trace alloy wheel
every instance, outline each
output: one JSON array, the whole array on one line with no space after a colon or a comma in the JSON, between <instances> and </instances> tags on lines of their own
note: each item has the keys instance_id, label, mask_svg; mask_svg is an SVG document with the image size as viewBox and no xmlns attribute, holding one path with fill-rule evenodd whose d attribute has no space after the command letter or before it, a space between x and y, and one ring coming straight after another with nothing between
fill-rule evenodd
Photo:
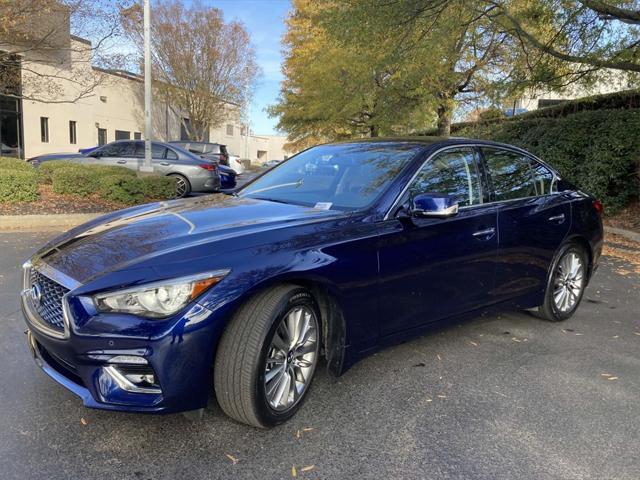
<instances>
[{"instance_id":1,"label":"alloy wheel","mask_svg":"<svg viewBox=\"0 0 640 480\"><path fill-rule=\"evenodd\" d=\"M318 354L318 323L315 313L310 308L303 306L296 306L284 315L277 328L267 352L264 381L265 394L271 408L280 412L287 411L297 404L304 394L309 384L317 362Z\"/></svg>"},{"instance_id":2,"label":"alloy wheel","mask_svg":"<svg viewBox=\"0 0 640 480\"><path fill-rule=\"evenodd\" d=\"M176 195L178 198L182 198L186 195L188 188L187 184L185 179L179 176L176 176Z\"/></svg>"},{"instance_id":3,"label":"alloy wheel","mask_svg":"<svg viewBox=\"0 0 640 480\"><path fill-rule=\"evenodd\" d=\"M558 263L554 278L554 284L553 297L555 306L560 312L565 313L572 311L575 307L580 297L584 284L584 268L583 261L577 253L569 251Z\"/></svg>"}]
</instances>

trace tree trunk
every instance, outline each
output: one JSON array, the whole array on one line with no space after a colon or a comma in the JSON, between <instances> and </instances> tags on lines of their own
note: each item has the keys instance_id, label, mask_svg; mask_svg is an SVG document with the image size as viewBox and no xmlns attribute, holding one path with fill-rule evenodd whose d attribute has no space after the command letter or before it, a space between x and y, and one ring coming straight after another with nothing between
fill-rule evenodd
<instances>
[{"instance_id":1,"label":"tree trunk","mask_svg":"<svg viewBox=\"0 0 640 480\"><path fill-rule=\"evenodd\" d=\"M379 133L378 128L379 127L375 125L371 125L369 128L370 137L378 137Z\"/></svg>"},{"instance_id":2,"label":"tree trunk","mask_svg":"<svg viewBox=\"0 0 640 480\"><path fill-rule=\"evenodd\" d=\"M437 135L439 136L446 137L450 136L451 130L451 123L452 113L453 109L452 102L448 100L444 100L437 108Z\"/></svg>"}]
</instances>

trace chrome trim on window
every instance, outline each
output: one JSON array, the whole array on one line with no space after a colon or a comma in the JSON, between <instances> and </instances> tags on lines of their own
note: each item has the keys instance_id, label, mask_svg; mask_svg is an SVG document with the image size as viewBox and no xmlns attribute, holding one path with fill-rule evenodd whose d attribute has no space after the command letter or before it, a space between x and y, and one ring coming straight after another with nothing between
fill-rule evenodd
<instances>
[{"instance_id":1,"label":"chrome trim on window","mask_svg":"<svg viewBox=\"0 0 640 480\"><path fill-rule=\"evenodd\" d=\"M549 194L518 198L516 199L500 200L458 207L460 211L479 207L528 199L529 198L539 198L554 195L561 193L557 191L557 182L562 179L559 174L551 167L546 163L531 153L516 148L510 148L506 146L474 143L449 145L440 148L429 155L416 171L415 173L395 199L391 206L383 217L383 221L388 220L390 214L398 205L398 203L422 169L437 154L450 149L461 148L491 148L509 151L526 156L542 165L546 168L553 174L552 185L552 190Z\"/></svg>"}]
</instances>

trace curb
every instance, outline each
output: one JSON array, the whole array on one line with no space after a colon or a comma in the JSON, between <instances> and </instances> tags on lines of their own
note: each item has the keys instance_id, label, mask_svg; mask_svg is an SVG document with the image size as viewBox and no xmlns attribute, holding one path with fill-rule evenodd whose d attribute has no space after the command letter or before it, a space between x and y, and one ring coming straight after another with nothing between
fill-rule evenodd
<instances>
[{"instance_id":1,"label":"curb","mask_svg":"<svg viewBox=\"0 0 640 480\"><path fill-rule=\"evenodd\" d=\"M104 213L72 214L52 214L48 215L44 214L34 215L6 215L0 216L0 231L30 231L53 230L65 230L84 223L104 214Z\"/></svg>"},{"instance_id":2,"label":"curb","mask_svg":"<svg viewBox=\"0 0 640 480\"><path fill-rule=\"evenodd\" d=\"M622 236L630 240L640 243L640 233L635 232L624 229L616 228L617 227L604 226L605 232Z\"/></svg>"}]
</instances>

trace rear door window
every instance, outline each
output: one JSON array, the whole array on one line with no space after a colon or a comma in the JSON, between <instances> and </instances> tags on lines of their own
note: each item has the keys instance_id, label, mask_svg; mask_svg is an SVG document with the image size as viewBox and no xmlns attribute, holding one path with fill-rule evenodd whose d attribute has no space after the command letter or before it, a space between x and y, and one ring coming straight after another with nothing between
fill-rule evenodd
<instances>
[{"instance_id":1,"label":"rear door window","mask_svg":"<svg viewBox=\"0 0 640 480\"><path fill-rule=\"evenodd\" d=\"M535 189L537 195L545 195L556 192L555 177L553 173L547 168L536 160L531 159L531 168Z\"/></svg>"},{"instance_id":2,"label":"rear door window","mask_svg":"<svg viewBox=\"0 0 640 480\"><path fill-rule=\"evenodd\" d=\"M536 195L536 187L533 181L531 166L531 159L523 155L510 151L483 147L482 150L486 167L491 178L494 193L496 201L500 201L531 197Z\"/></svg>"}]
</instances>

